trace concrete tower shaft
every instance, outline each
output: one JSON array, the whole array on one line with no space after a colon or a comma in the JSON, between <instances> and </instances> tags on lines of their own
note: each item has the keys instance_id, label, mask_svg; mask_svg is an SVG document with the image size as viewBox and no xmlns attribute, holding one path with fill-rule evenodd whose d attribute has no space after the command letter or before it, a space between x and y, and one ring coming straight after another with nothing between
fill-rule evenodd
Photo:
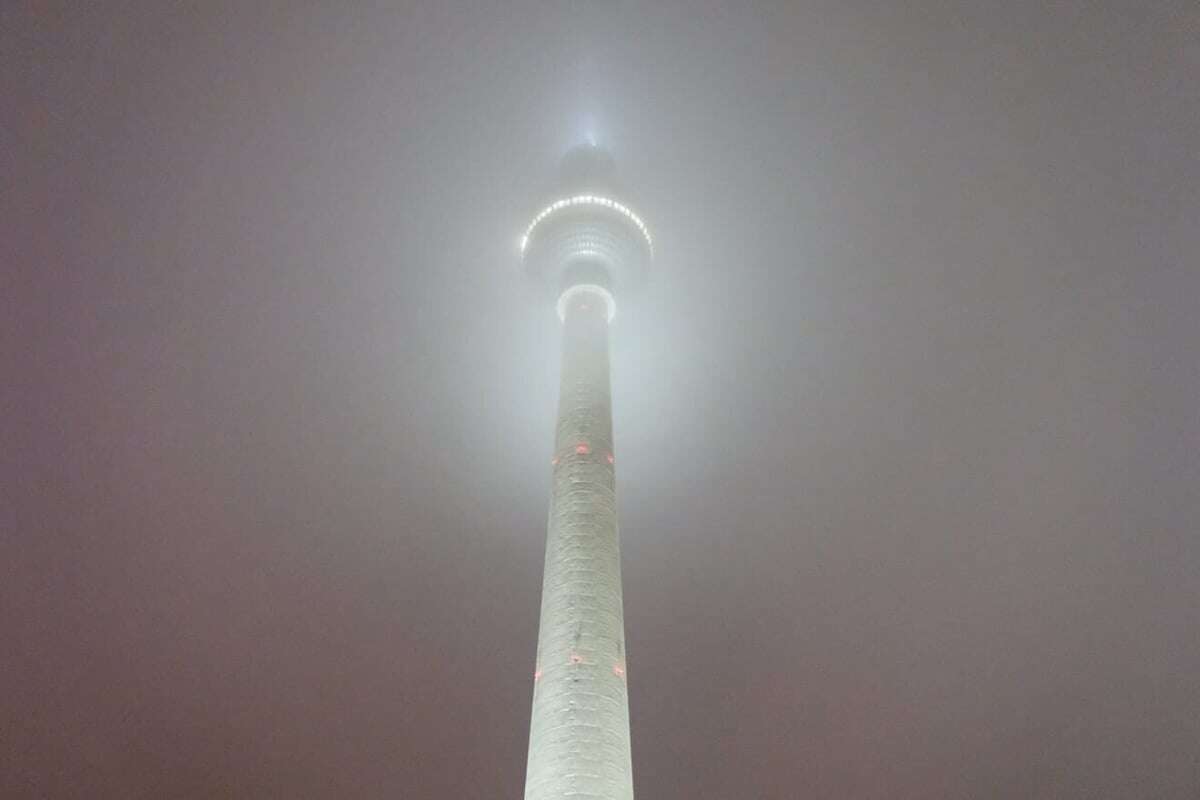
<instances>
[{"instance_id":1,"label":"concrete tower shaft","mask_svg":"<svg viewBox=\"0 0 1200 800\"><path fill-rule=\"evenodd\" d=\"M648 268L652 250L651 235L638 215L614 197L615 177L611 159L601 151L584 148L565 159L559 198L534 217L521 243L527 271L550 291L563 321L564 338L552 492L550 506L525 793L525 800L632 800L633 796L618 528L615 497L608 326L615 311L615 298L638 284Z\"/></svg>"},{"instance_id":2,"label":"concrete tower shaft","mask_svg":"<svg viewBox=\"0 0 1200 800\"><path fill-rule=\"evenodd\" d=\"M578 291L570 297L564 308L564 340L558 421L556 426L553 490L549 518L525 796L526 800L629 800L633 798L618 530L615 501L608 342L608 316L605 298L598 292Z\"/></svg>"}]
</instances>

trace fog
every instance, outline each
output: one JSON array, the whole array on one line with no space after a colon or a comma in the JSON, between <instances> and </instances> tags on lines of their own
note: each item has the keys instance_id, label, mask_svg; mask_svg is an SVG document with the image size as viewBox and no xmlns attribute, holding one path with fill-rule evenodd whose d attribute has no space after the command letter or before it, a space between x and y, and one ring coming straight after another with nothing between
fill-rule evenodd
<instances>
[{"instance_id":1,"label":"fog","mask_svg":"<svg viewBox=\"0 0 1200 800\"><path fill-rule=\"evenodd\" d=\"M630 204L653 230L656 259L648 286L620 305L611 340L635 790L640 798L1194 798L1200 795L1200 490L1200 268L1200 7L1190 3L717 3L711 2L291 3L11 2L0 12L0 303L0 486L0 795L17 798L519 798L523 788L558 373L559 321L520 272L518 238L548 195L561 154L591 138L614 153Z\"/></svg>"}]
</instances>

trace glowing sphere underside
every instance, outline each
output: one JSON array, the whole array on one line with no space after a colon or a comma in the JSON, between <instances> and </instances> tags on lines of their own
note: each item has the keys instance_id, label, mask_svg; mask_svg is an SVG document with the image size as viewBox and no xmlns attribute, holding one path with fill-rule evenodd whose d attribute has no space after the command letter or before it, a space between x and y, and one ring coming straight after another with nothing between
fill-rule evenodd
<instances>
[{"instance_id":1,"label":"glowing sphere underside","mask_svg":"<svg viewBox=\"0 0 1200 800\"><path fill-rule=\"evenodd\" d=\"M641 219L625 206L606 198L582 196L559 201L536 216L522 242L524 262L530 275L556 292L580 282L598 283L615 292L626 291L642 284L652 257L652 244L649 233Z\"/></svg>"}]
</instances>

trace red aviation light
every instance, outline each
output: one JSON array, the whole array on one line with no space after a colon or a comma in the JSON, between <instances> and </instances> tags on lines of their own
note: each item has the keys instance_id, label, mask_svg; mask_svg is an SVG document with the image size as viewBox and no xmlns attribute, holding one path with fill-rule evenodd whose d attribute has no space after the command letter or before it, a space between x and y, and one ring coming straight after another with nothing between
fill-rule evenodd
<instances>
[{"instance_id":1,"label":"red aviation light","mask_svg":"<svg viewBox=\"0 0 1200 800\"><path fill-rule=\"evenodd\" d=\"M606 453L606 459L609 464L614 464L615 459L613 454L612 453L608 453L607 455Z\"/></svg>"},{"instance_id":2,"label":"red aviation light","mask_svg":"<svg viewBox=\"0 0 1200 800\"><path fill-rule=\"evenodd\" d=\"M587 443L580 443L576 445L575 450L576 454L585 455L590 453L590 448Z\"/></svg>"},{"instance_id":3,"label":"red aviation light","mask_svg":"<svg viewBox=\"0 0 1200 800\"><path fill-rule=\"evenodd\" d=\"M542 676L543 672L539 669L536 669L534 673L534 678L535 682L539 680Z\"/></svg>"},{"instance_id":4,"label":"red aviation light","mask_svg":"<svg viewBox=\"0 0 1200 800\"><path fill-rule=\"evenodd\" d=\"M624 678L626 673L625 668L619 663L614 665L613 670L614 674L619 677Z\"/></svg>"}]
</instances>

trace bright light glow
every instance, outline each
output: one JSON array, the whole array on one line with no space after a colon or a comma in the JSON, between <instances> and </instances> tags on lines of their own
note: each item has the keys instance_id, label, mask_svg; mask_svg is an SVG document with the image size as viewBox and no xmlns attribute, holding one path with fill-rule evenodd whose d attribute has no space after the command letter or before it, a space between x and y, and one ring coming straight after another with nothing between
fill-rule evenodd
<instances>
[{"instance_id":1,"label":"bright light glow","mask_svg":"<svg viewBox=\"0 0 1200 800\"><path fill-rule=\"evenodd\" d=\"M645 223L629 208L611 199L599 196L589 195L578 195L556 201L544 209L536 216L528 227L521 241L521 252L525 251L532 233L539 223L555 212L566 207L582 205L596 205L614 210L624 215L637 227L644 237L648 246L653 254L653 245L651 236Z\"/></svg>"},{"instance_id":2,"label":"bright light glow","mask_svg":"<svg viewBox=\"0 0 1200 800\"><path fill-rule=\"evenodd\" d=\"M584 455L588 454L590 450L589 446L585 443L581 443L576 446L575 451L578 454Z\"/></svg>"},{"instance_id":3,"label":"bright light glow","mask_svg":"<svg viewBox=\"0 0 1200 800\"><path fill-rule=\"evenodd\" d=\"M568 288L561 294L557 304L557 311L561 321L565 321L566 311L569 302L579 294L590 293L599 295L606 304L607 319L610 324L615 316L616 308L615 299L609 291L601 286L593 284L578 284Z\"/></svg>"}]
</instances>

